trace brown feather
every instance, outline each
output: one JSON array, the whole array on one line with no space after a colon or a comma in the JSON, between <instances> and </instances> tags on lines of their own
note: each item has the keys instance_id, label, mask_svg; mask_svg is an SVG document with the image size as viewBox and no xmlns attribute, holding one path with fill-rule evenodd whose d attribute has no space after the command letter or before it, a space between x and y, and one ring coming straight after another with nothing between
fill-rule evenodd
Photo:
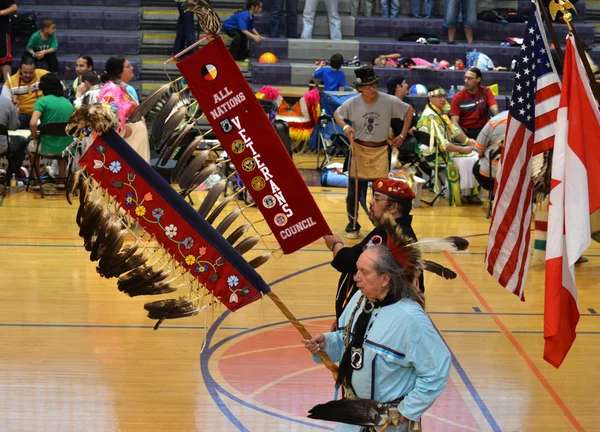
<instances>
[{"instance_id":1,"label":"brown feather","mask_svg":"<svg viewBox=\"0 0 600 432\"><path fill-rule=\"evenodd\" d=\"M198 208L198 213L205 219L209 213L218 199L225 189L227 184L227 180L222 180L212 187L204 199L199 209Z\"/></svg>"},{"instance_id":2,"label":"brown feather","mask_svg":"<svg viewBox=\"0 0 600 432\"><path fill-rule=\"evenodd\" d=\"M143 265L147 260L143 253L139 253L129 257L129 258L115 265L113 265L102 275L107 278L117 277L135 268Z\"/></svg>"},{"instance_id":3,"label":"brown feather","mask_svg":"<svg viewBox=\"0 0 600 432\"><path fill-rule=\"evenodd\" d=\"M243 255L259 243L260 239L260 237L256 235L243 239L236 247L235 245L235 250L241 255Z\"/></svg>"},{"instance_id":4,"label":"brown feather","mask_svg":"<svg viewBox=\"0 0 600 432\"><path fill-rule=\"evenodd\" d=\"M77 187L81 175L83 171L79 170L74 172L70 173L68 181L65 190L67 202L71 205L72 205L71 197Z\"/></svg>"},{"instance_id":5,"label":"brown feather","mask_svg":"<svg viewBox=\"0 0 600 432\"><path fill-rule=\"evenodd\" d=\"M116 224L113 222L109 222L107 228L99 227L96 239L93 246L90 256L92 262L99 260L105 251L107 247L111 246L116 239L119 235L120 231L120 223Z\"/></svg>"},{"instance_id":6,"label":"brown feather","mask_svg":"<svg viewBox=\"0 0 600 432\"><path fill-rule=\"evenodd\" d=\"M148 317L152 319L159 319L154 328L156 330L165 319L171 319L190 316L193 316L199 313L199 307L194 305L191 301L181 298L179 299L173 299L161 300L144 304L144 309L148 310Z\"/></svg>"},{"instance_id":7,"label":"brown feather","mask_svg":"<svg viewBox=\"0 0 600 432\"><path fill-rule=\"evenodd\" d=\"M145 97L135 110L131 114L129 117L129 121L134 123L140 121L151 109L155 107L158 102L167 94L171 87L171 83L167 83L162 86L158 87Z\"/></svg>"},{"instance_id":8,"label":"brown feather","mask_svg":"<svg viewBox=\"0 0 600 432\"><path fill-rule=\"evenodd\" d=\"M123 245L126 236L127 230L121 230L116 237L107 242L107 244L100 258L99 267L106 263L111 261L116 258L119 252Z\"/></svg>"},{"instance_id":9,"label":"brown feather","mask_svg":"<svg viewBox=\"0 0 600 432\"><path fill-rule=\"evenodd\" d=\"M195 122L192 121L174 135L177 137L173 140L166 140L171 143L170 155L165 159L163 165L167 163L170 158L173 154L175 150L181 147L187 147L194 141L198 142L197 146L201 141L197 141L198 136L194 136L192 140L188 141L186 139L190 133L196 126ZM175 178L178 176L174 173L172 177Z\"/></svg>"},{"instance_id":10,"label":"brown feather","mask_svg":"<svg viewBox=\"0 0 600 432\"><path fill-rule=\"evenodd\" d=\"M184 197L186 197L205 181L207 180L210 175L217 173L218 170L216 164L209 165L199 172L196 173L192 178L188 186L186 187L182 187L183 191L179 193ZM180 182L180 186L184 186L181 184Z\"/></svg>"},{"instance_id":11,"label":"brown feather","mask_svg":"<svg viewBox=\"0 0 600 432\"><path fill-rule=\"evenodd\" d=\"M250 266L251 266L255 269L267 262L271 257L271 254L267 253L268 254L263 254L258 256L254 258L248 262Z\"/></svg>"},{"instance_id":12,"label":"brown feather","mask_svg":"<svg viewBox=\"0 0 600 432\"><path fill-rule=\"evenodd\" d=\"M226 198L219 204L217 206L212 212L206 219L206 221L212 225L217 218L227 206L235 197L235 195L230 195L230 196Z\"/></svg>"},{"instance_id":13,"label":"brown feather","mask_svg":"<svg viewBox=\"0 0 600 432\"><path fill-rule=\"evenodd\" d=\"M188 106L182 106L170 117L164 125L159 138L158 141L155 141L155 144L162 145L169 137L180 125L185 118L187 114L188 110Z\"/></svg>"},{"instance_id":14,"label":"brown feather","mask_svg":"<svg viewBox=\"0 0 600 432\"><path fill-rule=\"evenodd\" d=\"M183 149L178 156L176 165L173 171L172 180L176 182L185 166L187 165L196 150L196 144L192 141L188 146Z\"/></svg>"},{"instance_id":15,"label":"brown feather","mask_svg":"<svg viewBox=\"0 0 600 432\"><path fill-rule=\"evenodd\" d=\"M172 179L175 182L183 184L189 184L195 174L195 173L199 172L206 163L210 156L209 151L205 150L194 156L186 167L182 168L181 172L176 177L174 172Z\"/></svg>"},{"instance_id":16,"label":"brown feather","mask_svg":"<svg viewBox=\"0 0 600 432\"><path fill-rule=\"evenodd\" d=\"M114 259L110 259L101 258L96 270L102 276L107 278L112 277L111 274L112 269L124 264L127 260L131 258L138 250L137 244L133 246L127 246L123 248L123 250L118 253ZM117 276L124 272L120 272Z\"/></svg>"},{"instance_id":17,"label":"brown feather","mask_svg":"<svg viewBox=\"0 0 600 432\"><path fill-rule=\"evenodd\" d=\"M249 223L245 223L234 230L234 232L227 237L227 241L232 245L236 243L247 231L251 226L251 224Z\"/></svg>"},{"instance_id":18,"label":"brown feather","mask_svg":"<svg viewBox=\"0 0 600 432\"><path fill-rule=\"evenodd\" d=\"M238 208L235 208L232 212L227 215L219 224L216 228L216 231L223 235L224 233L239 216L241 212Z\"/></svg>"},{"instance_id":19,"label":"brown feather","mask_svg":"<svg viewBox=\"0 0 600 432\"><path fill-rule=\"evenodd\" d=\"M154 148L158 148L160 143L157 143L161 136L166 122L171 115L175 109L177 109L181 101L180 93L173 93L169 98L160 111L157 115L153 122L151 131L150 136L150 143Z\"/></svg>"}]
</instances>

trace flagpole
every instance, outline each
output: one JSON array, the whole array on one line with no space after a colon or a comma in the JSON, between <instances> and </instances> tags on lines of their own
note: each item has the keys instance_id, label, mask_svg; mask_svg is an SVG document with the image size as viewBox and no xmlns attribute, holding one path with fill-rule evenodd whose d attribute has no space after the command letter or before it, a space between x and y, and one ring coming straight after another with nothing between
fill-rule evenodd
<instances>
[{"instance_id":1,"label":"flagpole","mask_svg":"<svg viewBox=\"0 0 600 432\"><path fill-rule=\"evenodd\" d=\"M570 31L573 35L575 40L575 45L584 67L589 81L592 92L596 101L596 105L598 105L600 101L600 90L594 76L586 54L582 46L580 39L572 21L572 15L566 7L562 0L558 0L558 3L552 0L549 6L554 18L556 18L556 13L561 12L563 16L563 21L567 24ZM554 3L555 7L550 7Z\"/></svg>"},{"instance_id":2,"label":"flagpole","mask_svg":"<svg viewBox=\"0 0 600 432\"><path fill-rule=\"evenodd\" d=\"M558 55L558 59L562 70L564 57L560 43L560 41L557 36L554 29L552 22L548 13L548 11L541 0L536 0L538 10L541 10L542 18L546 24L555 49Z\"/></svg>"}]
</instances>

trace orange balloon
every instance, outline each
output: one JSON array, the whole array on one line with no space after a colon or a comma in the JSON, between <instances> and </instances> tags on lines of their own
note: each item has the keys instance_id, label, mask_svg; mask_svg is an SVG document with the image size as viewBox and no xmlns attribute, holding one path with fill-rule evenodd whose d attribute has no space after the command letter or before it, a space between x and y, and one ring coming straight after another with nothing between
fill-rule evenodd
<instances>
[{"instance_id":1,"label":"orange balloon","mask_svg":"<svg viewBox=\"0 0 600 432\"><path fill-rule=\"evenodd\" d=\"M264 52L259 58L259 63L278 63L278 59L274 54L269 52Z\"/></svg>"}]
</instances>

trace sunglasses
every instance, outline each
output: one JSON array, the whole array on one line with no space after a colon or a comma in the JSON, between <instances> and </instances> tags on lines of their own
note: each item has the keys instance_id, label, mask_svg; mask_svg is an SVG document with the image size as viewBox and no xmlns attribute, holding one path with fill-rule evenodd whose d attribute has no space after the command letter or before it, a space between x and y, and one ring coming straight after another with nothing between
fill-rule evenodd
<instances>
[{"instance_id":1,"label":"sunglasses","mask_svg":"<svg viewBox=\"0 0 600 432\"><path fill-rule=\"evenodd\" d=\"M366 88L377 89L378 87L378 82L368 84L360 85L360 88Z\"/></svg>"}]
</instances>

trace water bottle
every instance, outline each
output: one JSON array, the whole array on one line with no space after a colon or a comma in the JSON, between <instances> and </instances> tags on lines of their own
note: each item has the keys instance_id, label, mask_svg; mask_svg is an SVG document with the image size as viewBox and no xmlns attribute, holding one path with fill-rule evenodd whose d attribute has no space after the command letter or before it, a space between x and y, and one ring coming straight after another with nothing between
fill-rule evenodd
<instances>
[{"instance_id":1,"label":"water bottle","mask_svg":"<svg viewBox=\"0 0 600 432\"><path fill-rule=\"evenodd\" d=\"M17 193L17 182L16 175L14 172L10 181L10 193L13 194Z\"/></svg>"},{"instance_id":2,"label":"water bottle","mask_svg":"<svg viewBox=\"0 0 600 432\"><path fill-rule=\"evenodd\" d=\"M449 94L448 92L449 97L453 97L454 96L456 91L455 90L455 86L453 85L452 84L449 90Z\"/></svg>"},{"instance_id":3,"label":"water bottle","mask_svg":"<svg viewBox=\"0 0 600 432\"><path fill-rule=\"evenodd\" d=\"M438 65L438 63L437 58L434 58L432 65L434 70L437 69Z\"/></svg>"},{"instance_id":4,"label":"water bottle","mask_svg":"<svg viewBox=\"0 0 600 432\"><path fill-rule=\"evenodd\" d=\"M476 49L473 49L473 51L468 53L467 54L467 69L475 66L475 64L479 55L479 54Z\"/></svg>"}]
</instances>

